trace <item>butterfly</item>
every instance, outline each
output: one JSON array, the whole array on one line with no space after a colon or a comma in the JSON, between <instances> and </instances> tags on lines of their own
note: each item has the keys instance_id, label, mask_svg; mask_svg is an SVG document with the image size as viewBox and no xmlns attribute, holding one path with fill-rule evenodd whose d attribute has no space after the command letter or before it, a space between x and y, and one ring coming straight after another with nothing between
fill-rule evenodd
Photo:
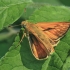
<instances>
[{"instance_id":1,"label":"butterfly","mask_svg":"<svg viewBox=\"0 0 70 70\"><path fill-rule=\"evenodd\" d=\"M21 23L21 27L22 25L25 29L25 32L27 37L29 41L30 46L32 53L37 60L40 60L45 59L51 54L54 52L54 47L57 46L58 42L59 43L60 38L62 38L69 28L70 27L70 23L68 22L40 22L36 24L31 23L26 21L24 21Z\"/></svg>"}]
</instances>

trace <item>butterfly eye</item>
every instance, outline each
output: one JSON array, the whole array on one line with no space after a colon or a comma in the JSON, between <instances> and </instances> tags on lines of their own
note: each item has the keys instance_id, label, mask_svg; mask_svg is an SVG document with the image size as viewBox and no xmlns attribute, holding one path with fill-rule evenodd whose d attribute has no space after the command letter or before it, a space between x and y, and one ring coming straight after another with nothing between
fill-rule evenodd
<instances>
[{"instance_id":1,"label":"butterfly eye","mask_svg":"<svg viewBox=\"0 0 70 70\"><path fill-rule=\"evenodd\" d=\"M26 24L23 24L23 28L26 28Z\"/></svg>"},{"instance_id":2,"label":"butterfly eye","mask_svg":"<svg viewBox=\"0 0 70 70\"><path fill-rule=\"evenodd\" d=\"M26 24L24 20L21 24L22 27L25 28L26 28Z\"/></svg>"}]
</instances>

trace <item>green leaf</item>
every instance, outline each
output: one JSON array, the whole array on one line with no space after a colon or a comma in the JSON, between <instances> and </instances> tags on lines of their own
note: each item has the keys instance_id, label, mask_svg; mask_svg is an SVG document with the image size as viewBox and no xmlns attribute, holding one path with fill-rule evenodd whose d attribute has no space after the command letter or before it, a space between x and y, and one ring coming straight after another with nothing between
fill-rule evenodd
<instances>
[{"instance_id":1,"label":"green leaf","mask_svg":"<svg viewBox=\"0 0 70 70\"><path fill-rule=\"evenodd\" d=\"M69 8L62 6L46 6L48 7L43 7L35 11L31 17L30 16L30 21L32 21L36 23L37 22L65 22L63 21L68 22L70 21L69 17L70 19L70 12Z\"/></svg>"},{"instance_id":2,"label":"green leaf","mask_svg":"<svg viewBox=\"0 0 70 70\"><path fill-rule=\"evenodd\" d=\"M70 70L70 55L66 60L66 62L65 62L62 70Z\"/></svg>"},{"instance_id":3,"label":"green leaf","mask_svg":"<svg viewBox=\"0 0 70 70\"><path fill-rule=\"evenodd\" d=\"M20 39L19 40L19 36L16 36L15 41L9 50L5 55L0 61L0 70L20 70L18 69L23 70L31 70L29 69L28 69L23 65L22 60L20 54L20 45L17 47L16 47ZM16 46L15 47L15 45L16 45Z\"/></svg>"},{"instance_id":4,"label":"green leaf","mask_svg":"<svg viewBox=\"0 0 70 70\"><path fill-rule=\"evenodd\" d=\"M67 63L68 65L69 61L68 57L70 56L69 54L70 46L70 42L69 44L70 40L70 30L68 30L68 31L65 35L60 41L60 42L55 48L55 52L48 57L47 59L43 60L36 60L32 54L30 50L30 47L27 39L25 36L21 44L21 47L20 45L17 47L16 47L20 39L19 40L19 36L16 37L15 41L8 52L7 52L3 58L1 58L0 63L0 70L5 70L3 69L12 70L20 70L18 69L23 70L62 70L66 69L64 68L69 69L69 65L67 68ZM57 7L53 6L46 6L45 8L45 6L35 11L30 18L29 21L32 22L36 23L37 22L55 22L53 21L58 22L69 22L70 20L70 12L69 8L65 7L55 6Z\"/></svg>"},{"instance_id":5,"label":"green leaf","mask_svg":"<svg viewBox=\"0 0 70 70\"><path fill-rule=\"evenodd\" d=\"M52 0L54 1L48 0L32 0L39 6L47 5L51 5L55 6L53 5L59 6L64 5L60 2L62 1L56 0Z\"/></svg>"},{"instance_id":6,"label":"green leaf","mask_svg":"<svg viewBox=\"0 0 70 70\"><path fill-rule=\"evenodd\" d=\"M27 5L26 9L26 13L23 13L22 18L29 19L29 15L30 17L34 11L35 10L41 7L46 6L51 6L49 5L54 6L70 6L70 2L66 0L52 0L54 1L48 0L33 0L33 3L32 3L28 5Z\"/></svg>"},{"instance_id":7,"label":"green leaf","mask_svg":"<svg viewBox=\"0 0 70 70\"><path fill-rule=\"evenodd\" d=\"M0 0L0 30L4 28L2 27L7 27L8 26L14 22L21 16L23 12L25 7L26 7L27 3L30 3L31 1L32 0L27 1L29 0Z\"/></svg>"}]
</instances>

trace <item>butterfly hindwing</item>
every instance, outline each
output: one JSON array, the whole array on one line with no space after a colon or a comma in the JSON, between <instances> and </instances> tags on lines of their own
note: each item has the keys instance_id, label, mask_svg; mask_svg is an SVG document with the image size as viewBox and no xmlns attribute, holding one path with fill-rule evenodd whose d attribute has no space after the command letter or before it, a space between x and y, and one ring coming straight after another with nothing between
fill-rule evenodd
<instances>
[{"instance_id":1,"label":"butterfly hindwing","mask_svg":"<svg viewBox=\"0 0 70 70\"><path fill-rule=\"evenodd\" d=\"M31 47L32 52L35 57L35 58L40 59L46 58L48 55L48 51L46 51L46 49L43 43L40 42L33 34L29 34Z\"/></svg>"}]
</instances>

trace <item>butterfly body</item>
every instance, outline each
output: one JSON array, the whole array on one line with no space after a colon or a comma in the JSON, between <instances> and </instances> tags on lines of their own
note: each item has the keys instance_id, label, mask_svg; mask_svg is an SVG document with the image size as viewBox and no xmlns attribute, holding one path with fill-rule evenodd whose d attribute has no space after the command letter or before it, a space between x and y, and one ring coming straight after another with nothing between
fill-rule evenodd
<instances>
[{"instance_id":1,"label":"butterfly body","mask_svg":"<svg viewBox=\"0 0 70 70\"><path fill-rule=\"evenodd\" d=\"M47 58L50 54L54 52L54 45L57 44L58 40L59 42L60 37L62 37L64 33L68 30L69 26L69 23L60 23L62 24L58 23L44 23L46 22L42 23L34 24L24 21L23 21L21 25L23 25L24 26L26 31L27 31L29 37L30 43L30 47L32 52L36 59L39 59L37 60Z\"/></svg>"}]
</instances>

